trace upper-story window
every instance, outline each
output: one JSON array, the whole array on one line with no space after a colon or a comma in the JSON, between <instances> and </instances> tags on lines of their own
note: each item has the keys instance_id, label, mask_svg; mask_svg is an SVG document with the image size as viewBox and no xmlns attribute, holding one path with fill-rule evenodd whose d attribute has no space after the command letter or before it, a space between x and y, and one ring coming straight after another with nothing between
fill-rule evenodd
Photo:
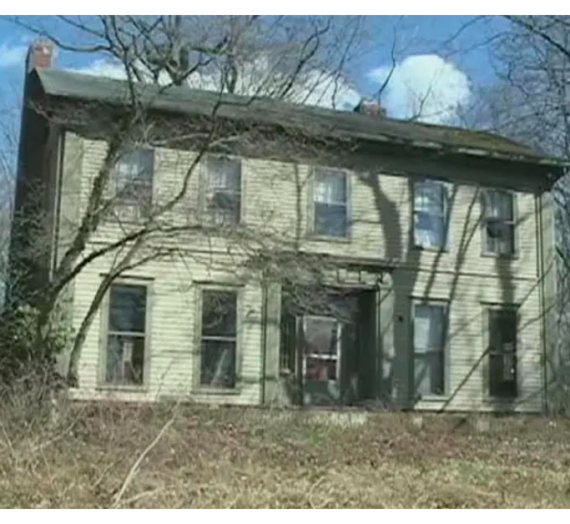
<instances>
[{"instance_id":1,"label":"upper-story window","mask_svg":"<svg viewBox=\"0 0 570 524\"><path fill-rule=\"evenodd\" d=\"M484 252L487 253L505 256L513 255L515 252L515 201L514 194L506 190L488 189L483 192L483 232Z\"/></svg>"},{"instance_id":2,"label":"upper-story window","mask_svg":"<svg viewBox=\"0 0 570 524\"><path fill-rule=\"evenodd\" d=\"M209 156L206 161L207 172L206 181L206 212L211 217L213 222L218 225L238 225L241 219L241 163L240 159L217 156Z\"/></svg>"},{"instance_id":3,"label":"upper-story window","mask_svg":"<svg viewBox=\"0 0 570 524\"><path fill-rule=\"evenodd\" d=\"M448 190L446 184L440 181L431 180L415 181L414 188L414 239L416 247L440 249L444 249L447 243L448 221Z\"/></svg>"},{"instance_id":4,"label":"upper-story window","mask_svg":"<svg viewBox=\"0 0 570 524\"><path fill-rule=\"evenodd\" d=\"M348 235L348 178L345 172L337 170L322 168L315 169L314 196L314 230L317 235L337 237L347 237Z\"/></svg>"},{"instance_id":5,"label":"upper-story window","mask_svg":"<svg viewBox=\"0 0 570 524\"><path fill-rule=\"evenodd\" d=\"M114 167L114 177L115 187L114 202L119 206L131 206L137 209L142 216L147 216L150 211L152 203L153 174L154 170L154 155L152 150L139 148L130 150L124 152L117 161Z\"/></svg>"}]
</instances>

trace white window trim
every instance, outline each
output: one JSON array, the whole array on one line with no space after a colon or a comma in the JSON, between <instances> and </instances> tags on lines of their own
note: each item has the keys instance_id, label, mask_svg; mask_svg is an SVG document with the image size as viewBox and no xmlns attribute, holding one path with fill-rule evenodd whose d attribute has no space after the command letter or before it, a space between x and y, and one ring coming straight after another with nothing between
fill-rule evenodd
<instances>
[{"instance_id":1,"label":"white window trim","mask_svg":"<svg viewBox=\"0 0 570 524\"><path fill-rule=\"evenodd\" d=\"M481 255L487 257L493 257L507 259L517 259L519 256L518 227L518 200L516 191L499 187L484 187L481 191L480 204L481 214ZM487 222L486 211L486 193L490 191L497 191L506 193L510 195L512 199L513 213L512 223L513 227L513 252L509 254L502 254L487 250L487 231L486 226Z\"/></svg>"},{"instance_id":2,"label":"white window trim","mask_svg":"<svg viewBox=\"0 0 570 524\"><path fill-rule=\"evenodd\" d=\"M235 395L240 394L243 382L242 378L243 324L242 314L244 301L244 289L243 285L231 283L209 283L197 283L195 293L195 318L194 327L195 331L194 342L194 349L192 352L192 391L197 394L205 393ZM205 385L201 383L201 367L202 315L203 291L213 291L236 292L236 343L235 366L235 384L233 388L227 387Z\"/></svg>"},{"instance_id":3,"label":"white window trim","mask_svg":"<svg viewBox=\"0 0 570 524\"><path fill-rule=\"evenodd\" d=\"M352 237L352 191L351 172L345 169L325 166L312 166L310 174L310 191L308 196L309 206L307 230L310 238L317 240L324 240L334 242L350 242ZM331 171L343 175L345 180L346 203L338 203L338 205L344 204L346 211L346 228L345 235L342 236L328 235L317 232L316 225L316 215L315 188L318 171Z\"/></svg>"},{"instance_id":4,"label":"white window trim","mask_svg":"<svg viewBox=\"0 0 570 524\"><path fill-rule=\"evenodd\" d=\"M425 177L412 180L412 197L411 202L412 220L412 224L414 247L417 249L428 251L444 252L449 251L450 247L451 229L451 214L450 195L453 184L444 180L434 178ZM416 226L416 209L415 204L416 198L416 184L431 183L441 186L445 191L443 205L443 211L442 215L444 223L444 241L442 246L426 246L418 242L416 238L417 229Z\"/></svg>"},{"instance_id":5,"label":"white window trim","mask_svg":"<svg viewBox=\"0 0 570 524\"><path fill-rule=\"evenodd\" d=\"M151 355L152 311L154 294L153 289L153 280L134 277L124 276L113 281L106 293L100 309L99 363L97 377L97 389L129 391L147 391L149 388L151 373ZM122 384L110 383L106 381L107 348L109 332L108 328L109 322L110 293L112 285L128 285L146 287L145 336L144 352L143 383L139 385L133 384Z\"/></svg>"},{"instance_id":6,"label":"white window trim","mask_svg":"<svg viewBox=\"0 0 570 524\"><path fill-rule=\"evenodd\" d=\"M410 378L409 382L411 389L411 397L414 402L431 401L440 401L449 398L450 392L451 376L449 331L450 323L450 302L448 299L426 298L420 298L412 297L410 311L410 353L411 357L409 366L410 372ZM444 319L445 325L443 326L444 336L442 351L443 351L443 380L444 390L442 394L433 394L423 395L418 400L416 391L415 378L415 359L416 355L415 346L415 307L418 305L439 306L444 308Z\"/></svg>"}]
</instances>

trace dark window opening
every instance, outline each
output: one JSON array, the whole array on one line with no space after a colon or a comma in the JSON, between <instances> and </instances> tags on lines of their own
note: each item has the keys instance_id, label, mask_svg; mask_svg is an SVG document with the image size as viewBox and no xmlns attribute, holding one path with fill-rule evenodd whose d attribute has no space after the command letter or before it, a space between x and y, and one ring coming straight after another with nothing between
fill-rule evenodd
<instances>
[{"instance_id":1,"label":"dark window opening","mask_svg":"<svg viewBox=\"0 0 570 524\"><path fill-rule=\"evenodd\" d=\"M489 314L489 392L491 397L510 398L517 396L517 364L516 351L517 329L517 311L513 309L490 309Z\"/></svg>"},{"instance_id":2,"label":"dark window opening","mask_svg":"<svg viewBox=\"0 0 570 524\"><path fill-rule=\"evenodd\" d=\"M237 295L236 291L204 290L202 296L201 362L200 379L201 384L215 387L234 388L236 384L236 356L237 334Z\"/></svg>"},{"instance_id":3,"label":"dark window opening","mask_svg":"<svg viewBox=\"0 0 570 524\"><path fill-rule=\"evenodd\" d=\"M144 381L145 353L145 338L147 291L145 286L116 284L111 287L110 293L106 359L105 382L112 384L119 384L142 385Z\"/></svg>"}]
</instances>

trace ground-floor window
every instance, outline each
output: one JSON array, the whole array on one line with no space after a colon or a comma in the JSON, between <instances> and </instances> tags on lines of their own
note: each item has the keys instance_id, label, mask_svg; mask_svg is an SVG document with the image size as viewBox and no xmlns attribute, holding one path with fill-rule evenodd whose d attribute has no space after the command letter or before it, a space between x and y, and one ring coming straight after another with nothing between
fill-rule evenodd
<instances>
[{"instance_id":1,"label":"ground-floor window","mask_svg":"<svg viewBox=\"0 0 570 524\"><path fill-rule=\"evenodd\" d=\"M448 308L446 303L426 302L415 302L412 307L413 327L413 351L414 385L416 396L444 395L446 390L445 384L446 380L445 375L446 341Z\"/></svg>"},{"instance_id":2,"label":"ground-floor window","mask_svg":"<svg viewBox=\"0 0 570 524\"><path fill-rule=\"evenodd\" d=\"M145 370L146 327L147 305L147 287L143 285L120 284L111 285L109 296L107 332L106 336L105 369L104 377L107 384L142 385L144 380Z\"/></svg>"},{"instance_id":3,"label":"ground-floor window","mask_svg":"<svg viewBox=\"0 0 570 524\"><path fill-rule=\"evenodd\" d=\"M202 294L202 312L200 358L200 385L227 388L234 388L236 384L237 323L237 291L233 290L203 289Z\"/></svg>"},{"instance_id":4,"label":"ground-floor window","mask_svg":"<svg viewBox=\"0 0 570 524\"><path fill-rule=\"evenodd\" d=\"M513 308L489 308L487 311L489 346L488 350L489 358L488 390L491 397L510 398L517 396L517 360L516 356L517 336L517 310Z\"/></svg>"}]
</instances>

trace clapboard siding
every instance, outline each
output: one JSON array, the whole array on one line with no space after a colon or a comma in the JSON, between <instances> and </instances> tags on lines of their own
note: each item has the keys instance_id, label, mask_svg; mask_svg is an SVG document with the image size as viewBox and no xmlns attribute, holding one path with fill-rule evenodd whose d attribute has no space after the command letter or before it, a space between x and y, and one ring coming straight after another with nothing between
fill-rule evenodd
<instances>
[{"instance_id":1,"label":"clapboard siding","mask_svg":"<svg viewBox=\"0 0 570 524\"><path fill-rule=\"evenodd\" d=\"M506 260L482 255L482 234L480 224L480 186L462 181L451 186L449 247L441 253L413 248L411 178L398 174L349 171L352 225L350 238L339 240L313 239L310 235L312 189L311 166L245 158L242 162L243 222L263 238L277 238L284 248L298 236L303 250L394 264L396 268L392 275L394 299L393 322L396 359L393 392L396 398L404 399L408 397L410 342L410 306L412 298L446 299L450 304L449 391L446 408L456 410L488 410L501 408L485 399L484 392L484 303L519 304L522 329L519 335L519 376L520 398L525 400L513 409L537 411L542 409L541 321L538 283L537 222L536 196L531 192L518 192L516 196L518 253L515 258ZM262 303L262 285L254 279L244 284L242 292L242 317L249 319L239 327L241 383L236 392L225 394L207 394L193 389L197 310L195 296L197 283L204 280L226 281L236 275L209 266L211 260L225 261L229 270L234 259L223 259L228 247L224 238L211 238L188 232L187 243L178 246L195 254L190 264L171 260L155 261L133 271L128 276L152 279L150 351L150 376L144 392L100 389L98 385L101 339L101 315L97 316L89 332L80 361L80 387L76 394L84 397L150 400L172 396L187 396L197 401L256 404L260 402L263 358L261 321ZM153 201L162 202L178 192L188 166L194 157L192 153L157 149L155 159ZM105 142L79 139L72 134L65 154L81 161L82 185L74 204L85 208L91 185L105 154ZM111 260L107 258L90 265L77 278L74 289L74 326L78 327ZM200 166L191 176L187 194L167 218L178 225L197 223L200 170ZM117 238L118 226L111 222L104 222L93 238L92 247ZM421 401L416 408L437 409L444 406L443 401ZM240 258L240 246L233 246L234 257Z\"/></svg>"}]
</instances>

